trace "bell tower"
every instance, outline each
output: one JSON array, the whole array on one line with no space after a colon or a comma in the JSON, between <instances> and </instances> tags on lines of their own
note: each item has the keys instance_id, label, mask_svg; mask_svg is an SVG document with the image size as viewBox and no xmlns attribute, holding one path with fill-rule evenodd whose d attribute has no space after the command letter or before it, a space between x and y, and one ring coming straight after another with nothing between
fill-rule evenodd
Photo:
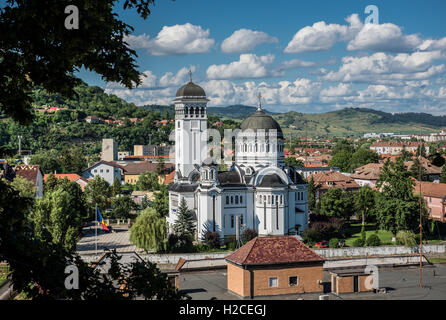
<instances>
[{"instance_id":1,"label":"bell tower","mask_svg":"<svg viewBox=\"0 0 446 320\"><path fill-rule=\"evenodd\" d=\"M179 89L174 100L175 108L175 148L176 180L187 182L192 179L191 174L196 170L196 166L200 166L207 155L207 138L206 134L207 124L207 102L209 101L206 97L205 90L192 82L192 74L189 70L190 81Z\"/></svg>"}]
</instances>

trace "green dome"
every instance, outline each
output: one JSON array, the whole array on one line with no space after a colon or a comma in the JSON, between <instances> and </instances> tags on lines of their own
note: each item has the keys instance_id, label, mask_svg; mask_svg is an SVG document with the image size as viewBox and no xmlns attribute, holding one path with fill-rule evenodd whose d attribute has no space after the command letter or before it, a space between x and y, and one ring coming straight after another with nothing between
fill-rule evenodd
<instances>
[{"instance_id":1,"label":"green dome","mask_svg":"<svg viewBox=\"0 0 446 320\"><path fill-rule=\"evenodd\" d=\"M206 95L204 89L190 81L185 85L178 89L176 93L176 97L180 97L184 96L191 97L205 97Z\"/></svg>"},{"instance_id":2,"label":"green dome","mask_svg":"<svg viewBox=\"0 0 446 320\"><path fill-rule=\"evenodd\" d=\"M276 129L278 137L283 137L283 133L281 128L279 124L271 116L266 114L263 110L258 110L247 118L241 123L240 128L243 131L249 129L253 130L264 129L266 134L270 129Z\"/></svg>"}]
</instances>

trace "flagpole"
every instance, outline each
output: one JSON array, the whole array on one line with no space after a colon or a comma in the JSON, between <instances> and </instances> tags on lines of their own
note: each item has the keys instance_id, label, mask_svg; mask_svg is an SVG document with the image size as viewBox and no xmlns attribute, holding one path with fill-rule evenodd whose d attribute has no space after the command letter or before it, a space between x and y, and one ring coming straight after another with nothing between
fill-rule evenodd
<instances>
[{"instance_id":1,"label":"flagpole","mask_svg":"<svg viewBox=\"0 0 446 320\"><path fill-rule=\"evenodd\" d=\"M96 208L95 213L95 257L97 257L97 214L98 210L97 205L96 203L95 210Z\"/></svg>"}]
</instances>

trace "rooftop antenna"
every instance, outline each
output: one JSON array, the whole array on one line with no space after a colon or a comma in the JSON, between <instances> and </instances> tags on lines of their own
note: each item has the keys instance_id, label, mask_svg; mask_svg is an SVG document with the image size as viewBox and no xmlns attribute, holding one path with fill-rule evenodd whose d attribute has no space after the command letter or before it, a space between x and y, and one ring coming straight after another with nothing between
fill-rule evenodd
<instances>
[{"instance_id":1,"label":"rooftop antenna","mask_svg":"<svg viewBox=\"0 0 446 320\"><path fill-rule=\"evenodd\" d=\"M258 106L257 111L262 111L261 104L261 100L262 96L260 92L259 92L257 96L259 103L258 101Z\"/></svg>"}]
</instances>

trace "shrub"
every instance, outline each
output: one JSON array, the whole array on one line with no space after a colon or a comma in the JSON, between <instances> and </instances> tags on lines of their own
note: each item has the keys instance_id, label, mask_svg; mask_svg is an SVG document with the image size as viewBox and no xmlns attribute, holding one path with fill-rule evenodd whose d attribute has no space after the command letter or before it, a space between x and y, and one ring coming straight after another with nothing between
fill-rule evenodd
<instances>
[{"instance_id":1,"label":"shrub","mask_svg":"<svg viewBox=\"0 0 446 320\"><path fill-rule=\"evenodd\" d=\"M355 247L363 247L365 246L365 242L363 238L358 238L354 240L353 245Z\"/></svg>"},{"instance_id":2,"label":"shrub","mask_svg":"<svg viewBox=\"0 0 446 320\"><path fill-rule=\"evenodd\" d=\"M303 232L302 237L305 243L309 243L316 242L323 240L322 238L322 234L316 229L312 227L310 227Z\"/></svg>"},{"instance_id":3,"label":"shrub","mask_svg":"<svg viewBox=\"0 0 446 320\"><path fill-rule=\"evenodd\" d=\"M236 243L234 242L229 242L227 245L228 249L232 251L234 251L236 247Z\"/></svg>"},{"instance_id":4,"label":"shrub","mask_svg":"<svg viewBox=\"0 0 446 320\"><path fill-rule=\"evenodd\" d=\"M381 240L377 234L372 234L367 238L366 243L367 246L380 246L381 244Z\"/></svg>"},{"instance_id":5,"label":"shrub","mask_svg":"<svg viewBox=\"0 0 446 320\"><path fill-rule=\"evenodd\" d=\"M258 233L253 229L247 229L243 232L242 236L242 240L245 242L247 242L253 239L258 236Z\"/></svg>"},{"instance_id":6,"label":"shrub","mask_svg":"<svg viewBox=\"0 0 446 320\"><path fill-rule=\"evenodd\" d=\"M396 238L397 244L406 246L407 247L412 247L416 246L417 242L416 240L416 236L413 232L409 231L399 231L396 236Z\"/></svg>"},{"instance_id":7,"label":"shrub","mask_svg":"<svg viewBox=\"0 0 446 320\"><path fill-rule=\"evenodd\" d=\"M204 236L204 242L211 248L219 248L220 246L220 236L218 232L207 231Z\"/></svg>"},{"instance_id":8,"label":"shrub","mask_svg":"<svg viewBox=\"0 0 446 320\"><path fill-rule=\"evenodd\" d=\"M339 239L337 238L332 238L329 242L329 247L332 248L339 248Z\"/></svg>"}]
</instances>

